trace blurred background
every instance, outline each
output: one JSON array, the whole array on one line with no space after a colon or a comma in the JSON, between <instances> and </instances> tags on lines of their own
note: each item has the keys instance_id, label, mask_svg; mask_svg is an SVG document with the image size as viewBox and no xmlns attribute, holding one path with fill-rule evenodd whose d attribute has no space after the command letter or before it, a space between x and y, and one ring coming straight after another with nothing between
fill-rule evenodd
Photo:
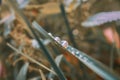
<instances>
[{"instance_id":1,"label":"blurred background","mask_svg":"<svg viewBox=\"0 0 120 80\"><path fill-rule=\"evenodd\" d=\"M14 0L12 0L17 2L15 3L11 3L17 5L18 7L24 14L30 22L37 21L46 31L51 33L55 36L57 36L61 38L61 40L65 40L72 46L83 52L104 64L104 65L108 67L112 70L117 74L120 75L120 22L119 20L120 18L118 14L118 19L109 21L104 24L100 24L86 27L81 24L88 19L90 17L98 13L105 12L120 11L120 0ZM19 15L16 10L12 7L11 6L8 0L2 0L2 2L0 5L0 80L58 80L58 77L50 73L50 72L33 61L30 60L33 59L51 69L51 66L45 55L38 49L37 45L33 41L35 40L28 28L26 28L24 21L19 17L20 13ZM54 59L58 57L59 55L63 55L62 58L63 59L59 58L60 62L58 61L59 66L67 79L68 80L104 80L101 77L88 68L83 64L75 57L62 49L58 47L54 47L54 46L50 44L46 44L46 46ZM9 47L6 43L9 43L13 45L18 50L17 52ZM16 53L20 51L22 52L26 55L30 57L30 59L27 57ZM64 7L62 10L61 5L61 3ZM43 41L46 42L44 38L43 37ZM113 18L115 17L111 15ZM107 16L106 19L108 18Z\"/></svg>"}]
</instances>

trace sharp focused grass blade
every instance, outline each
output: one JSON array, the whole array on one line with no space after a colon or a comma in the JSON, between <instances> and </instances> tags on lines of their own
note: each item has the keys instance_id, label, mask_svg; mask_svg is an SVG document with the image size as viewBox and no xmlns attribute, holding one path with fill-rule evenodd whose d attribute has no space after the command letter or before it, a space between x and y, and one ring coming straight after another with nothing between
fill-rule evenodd
<instances>
[{"instance_id":1,"label":"sharp focused grass blade","mask_svg":"<svg viewBox=\"0 0 120 80\"><path fill-rule=\"evenodd\" d=\"M64 48L58 43L57 45L69 52L69 53L73 55L77 58L85 65L93 71L104 79L107 80L120 80L120 77L118 76L112 71L108 68L98 61L89 56L82 52L78 50L71 46L68 46L66 49ZM48 33L41 27L35 22L32 23L35 28L42 34L47 38L48 38L57 43L49 34L48 36Z\"/></svg>"}]
</instances>

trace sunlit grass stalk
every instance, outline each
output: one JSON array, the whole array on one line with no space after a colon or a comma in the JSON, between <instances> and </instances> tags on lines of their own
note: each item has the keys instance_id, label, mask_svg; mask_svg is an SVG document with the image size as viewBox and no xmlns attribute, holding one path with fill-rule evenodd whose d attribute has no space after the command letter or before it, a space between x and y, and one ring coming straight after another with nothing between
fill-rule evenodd
<instances>
[{"instance_id":1,"label":"sunlit grass stalk","mask_svg":"<svg viewBox=\"0 0 120 80\"><path fill-rule=\"evenodd\" d=\"M36 64L49 71L56 75L57 75L54 71L45 66L41 63L32 58L24 53L20 51L16 48L11 45L12 44L7 43L7 45L17 53L20 54L31 61Z\"/></svg>"}]
</instances>

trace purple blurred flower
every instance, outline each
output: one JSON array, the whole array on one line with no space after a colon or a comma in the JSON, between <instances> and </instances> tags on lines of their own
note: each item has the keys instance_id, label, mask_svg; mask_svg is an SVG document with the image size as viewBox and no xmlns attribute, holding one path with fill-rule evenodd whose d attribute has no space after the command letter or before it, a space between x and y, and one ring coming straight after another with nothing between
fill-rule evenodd
<instances>
[{"instance_id":1,"label":"purple blurred flower","mask_svg":"<svg viewBox=\"0 0 120 80\"><path fill-rule=\"evenodd\" d=\"M90 17L85 21L82 23L82 26L87 27L99 26L99 25L110 22L119 20L120 18L120 11L114 11L110 12L102 12L94 15Z\"/></svg>"}]
</instances>

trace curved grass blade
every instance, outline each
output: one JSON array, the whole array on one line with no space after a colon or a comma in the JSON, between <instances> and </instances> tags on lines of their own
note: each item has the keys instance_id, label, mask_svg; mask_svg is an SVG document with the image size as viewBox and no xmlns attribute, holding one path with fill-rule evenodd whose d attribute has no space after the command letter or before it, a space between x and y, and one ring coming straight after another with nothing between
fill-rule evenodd
<instances>
[{"instance_id":1,"label":"curved grass blade","mask_svg":"<svg viewBox=\"0 0 120 80\"><path fill-rule=\"evenodd\" d=\"M61 61L63 57L63 55L58 55L55 59L55 61L57 65L58 66L59 66Z\"/></svg>"},{"instance_id":2,"label":"curved grass blade","mask_svg":"<svg viewBox=\"0 0 120 80\"><path fill-rule=\"evenodd\" d=\"M59 55L55 58L55 63L57 64L58 68L63 57L63 55ZM54 76L51 72L50 72L48 76L48 79L52 80ZM52 69L53 69L53 68L52 67Z\"/></svg>"},{"instance_id":3,"label":"curved grass blade","mask_svg":"<svg viewBox=\"0 0 120 80\"><path fill-rule=\"evenodd\" d=\"M26 80L27 71L28 69L29 63L28 62L24 64L20 70L18 76L17 74L16 80Z\"/></svg>"}]
</instances>

